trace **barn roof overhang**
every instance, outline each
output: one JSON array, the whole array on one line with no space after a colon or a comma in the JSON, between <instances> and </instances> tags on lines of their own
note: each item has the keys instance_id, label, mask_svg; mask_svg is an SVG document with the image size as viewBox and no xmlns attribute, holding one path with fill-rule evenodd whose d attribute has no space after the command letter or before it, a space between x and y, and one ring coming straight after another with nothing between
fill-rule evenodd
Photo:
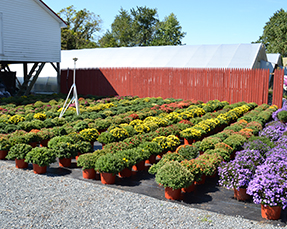
<instances>
[{"instance_id":1,"label":"barn roof overhang","mask_svg":"<svg viewBox=\"0 0 287 229\"><path fill-rule=\"evenodd\" d=\"M67 25L65 21L56 13L47 5L41 0L33 0L39 5L49 14L56 20L59 22L61 28L63 28L67 27Z\"/></svg>"}]
</instances>

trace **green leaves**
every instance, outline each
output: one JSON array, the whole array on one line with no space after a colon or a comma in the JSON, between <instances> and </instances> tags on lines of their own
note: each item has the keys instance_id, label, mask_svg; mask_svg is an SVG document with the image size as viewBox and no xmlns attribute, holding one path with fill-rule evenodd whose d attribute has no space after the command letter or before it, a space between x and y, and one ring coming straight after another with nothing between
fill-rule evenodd
<instances>
[{"instance_id":1,"label":"green leaves","mask_svg":"<svg viewBox=\"0 0 287 229\"><path fill-rule=\"evenodd\" d=\"M194 177L190 171L189 171L177 161L170 161L160 168L155 178L156 182L164 186L165 187L169 187L175 189L188 187L193 181Z\"/></svg>"},{"instance_id":2,"label":"green leaves","mask_svg":"<svg viewBox=\"0 0 287 229\"><path fill-rule=\"evenodd\" d=\"M257 43L262 42L266 47L268 53L279 53L283 56L287 56L287 12L286 12L281 8L280 10L276 11L266 24L263 29L263 35L259 37L260 38L256 41Z\"/></svg>"},{"instance_id":3,"label":"green leaves","mask_svg":"<svg viewBox=\"0 0 287 229\"><path fill-rule=\"evenodd\" d=\"M36 164L40 166L47 166L50 164L55 162L56 160L56 156L53 150L46 147L35 147L29 152L28 153L26 156L25 162Z\"/></svg>"},{"instance_id":4,"label":"green leaves","mask_svg":"<svg viewBox=\"0 0 287 229\"><path fill-rule=\"evenodd\" d=\"M81 10L77 11L75 10L73 5L61 10L58 15L66 21L67 27L62 29L61 35L62 37L62 42L61 46L62 50L78 49L89 48L93 48L97 46L94 40L94 33L100 31L101 20L99 16L94 14L95 13L90 12L86 9Z\"/></svg>"},{"instance_id":5,"label":"green leaves","mask_svg":"<svg viewBox=\"0 0 287 229\"><path fill-rule=\"evenodd\" d=\"M111 26L111 31L108 30L105 34L99 41L100 47L120 47L143 46L173 45L182 45L181 41L184 37L186 33L180 31L182 28L177 20L176 16L172 13L167 17L165 17L164 21L159 21L156 9L152 9L147 7L137 7L131 9L130 12L122 8L119 12Z\"/></svg>"},{"instance_id":6,"label":"green leaves","mask_svg":"<svg viewBox=\"0 0 287 229\"><path fill-rule=\"evenodd\" d=\"M118 157L111 153L107 153L107 154L101 157L96 161L95 166L95 170L100 172L100 173L104 172L108 173L112 173L116 174L125 168L125 166L123 158Z\"/></svg>"},{"instance_id":7,"label":"green leaves","mask_svg":"<svg viewBox=\"0 0 287 229\"><path fill-rule=\"evenodd\" d=\"M19 159L25 159L26 155L32 150L32 146L31 146L27 144L17 144L10 148L9 152L8 150L8 155L5 157L10 160Z\"/></svg>"}]
</instances>

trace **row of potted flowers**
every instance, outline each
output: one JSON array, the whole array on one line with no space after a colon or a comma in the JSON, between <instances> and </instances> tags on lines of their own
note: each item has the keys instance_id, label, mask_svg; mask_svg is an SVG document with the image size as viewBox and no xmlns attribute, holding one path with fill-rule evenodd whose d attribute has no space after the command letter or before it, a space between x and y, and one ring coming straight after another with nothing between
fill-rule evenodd
<instances>
[{"instance_id":1,"label":"row of potted flowers","mask_svg":"<svg viewBox=\"0 0 287 229\"><path fill-rule=\"evenodd\" d=\"M283 108L273 112L272 116L276 121L272 121L266 125L264 129L259 133L259 137L251 139L249 143L244 145L244 150L238 152L234 160L228 163L222 163L219 168L220 181L219 181L220 185L229 189L234 189L234 195L239 200L244 200L252 198L254 203L261 204L261 213L263 218L272 219L276 219L280 218L280 214L281 208L286 208L287 204L287 182L286 178L287 168L287 161L286 146L287 134L286 117L286 112L287 104L284 104Z\"/></svg>"},{"instance_id":2,"label":"row of potted flowers","mask_svg":"<svg viewBox=\"0 0 287 229\"><path fill-rule=\"evenodd\" d=\"M145 141L151 141L154 137L161 136L167 136L172 134L173 135L179 136L181 131L182 131L190 127L196 123L200 126L201 122L206 126L206 123L208 123L212 122L209 113L208 113L200 117L198 117L190 119L192 121L184 120L183 120L176 124L171 125L167 127L161 127L159 128L155 131L147 133L145 133L133 136L134 137L127 138L123 141L110 143L104 146L105 149L109 149L113 152L120 150L128 149L136 147L140 142ZM224 114L229 111L233 112L233 111L229 109L225 110L224 109L217 112L213 112L214 115L217 116ZM199 130L199 132L206 136L207 134L211 134L211 132L205 131L202 129ZM236 108L238 106L242 106L242 103L236 103L238 104L233 104L232 108ZM221 126L224 127L225 123ZM167 149L165 150L169 150L171 149ZM101 138L101 134L100 137L98 138Z\"/></svg>"},{"instance_id":3,"label":"row of potted flowers","mask_svg":"<svg viewBox=\"0 0 287 229\"><path fill-rule=\"evenodd\" d=\"M161 182L157 182L162 184L166 187L173 188L178 193L180 188L185 188L189 185L193 183L193 180L197 182L204 179L205 175L211 175L215 172L218 165L221 161L225 160L229 160L231 153L236 151L240 149L243 144L247 139L243 134L238 132L238 134L231 130L225 130L221 132L205 139L194 143L188 147L193 154L193 155L197 156L197 152L202 150L208 145L210 148L204 152L205 153L197 158L184 160L180 151L185 149L181 146L177 152L165 155L159 163L150 167L149 172L158 176L157 174L163 174L159 171L168 163L168 167L174 166L174 163L170 164L171 161L177 161L183 167L187 168L192 174L193 179L186 183L185 184L186 177L181 182L181 178L175 176L171 174L166 174L167 180L163 182L163 177L160 178ZM267 113L271 114L268 116L271 117L272 111L276 110L276 107L270 107ZM247 121L240 121L242 130L247 125ZM210 158L211 154L214 158L210 159ZM204 157L204 162L202 162L202 157ZM174 171L170 167L169 170ZM255 131L258 131L256 126ZM176 181L172 180L176 178ZM251 133L253 131L251 128ZM210 160L213 162L211 164ZM180 165L175 165L178 167ZM156 178L156 180L160 180ZM173 185L176 183L177 185Z\"/></svg>"},{"instance_id":4,"label":"row of potted flowers","mask_svg":"<svg viewBox=\"0 0 287 229\"><path fill-rule=\"evenodd\" d=\"M176 148L180 143L179 139L175 136L171 135L166 137L165 136L161 136L153 138L152 141L158 143L158 145L160 145L161 150L170 150L174 151ZM105 173L110 172L109 168L116 168L119 170L113 171L114 175L119 172L120 172L119 169L123 169L118 166L115 166L108 164L112 161L115 163L122 165L125 164L124 161L119 160L109 160L105 159L105 164L101 164L102 168L98 165L94 168L102 173L105 172ZM128 150L118 151L114 151L114 153L113 154L109 153L109 149L105 146L104 150L98 152L101 154L105 149L108 153L107 152L104 156L102 155L96 160L95 164L104 159L100 159L108 157L106 158L114 157L111 155L115 155L119 154L123 156L120 157L125 159L129 158L129 154L136 150L135 149L135 148ZM204 155L205 160L207 158L214 162L210 167L210 173L214 174L214 169L216 169L216 167L214 167L215 161L220 162L219 158L222 158L216 155L207 155L209 156ZM129 164L129 168L136 163L133 160L129 159L127 160L132 164ZM79 161L84 161L85 156L87 155L81 155L79 159ZM199 181L201 178L202 173L201 175L200 173L200 177L195 178ZM196 162L203 160L203 157L199 158L201 159L196 160ZM164 159L158 164L156 165L159 165L166 160ZM224 145L222 146L218 146L218 148L227 147ZM166 158L169 154L168 152L164 158ZM181 159L183 160L186 158L182 157ZM93 165L93 162L88 164ZM146 142L147 145L150 142ZM160 153L156 151L156 154ZM89 157L87 160L90 159Z\"/></svg>"}]
</instances>

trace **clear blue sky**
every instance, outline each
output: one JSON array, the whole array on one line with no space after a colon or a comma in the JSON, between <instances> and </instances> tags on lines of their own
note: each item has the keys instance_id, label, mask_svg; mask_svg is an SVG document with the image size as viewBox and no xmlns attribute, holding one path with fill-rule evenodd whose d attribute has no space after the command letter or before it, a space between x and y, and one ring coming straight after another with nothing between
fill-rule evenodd
<instances>
[{"instance_id":1,"label":"clear blue sky","mask_svg":"<svg viewBox=\"0 0 287 229\"><path fill-rule=\"evenodd\" d=\"M85 8L94 13L100 16L103 21L101 25L102 30L101 34L96 35L101 36L106 30L111 28L111 25L119 11L121 7L128 11L132 8L136 8L136 6L145 6L149 8L156 8L161 21L171 13L175 14L179 22L182 27L182 31L187 33L182 42L188 45L211 44L226 44L249 43L258 40L259 36L262 35L265 24L276 11L282 8L286 11L287 9L286 0L243 0L239 1L225 0L207 0L203 1L193 0L178 1L164 0L83 0L43 0L49 7L57 13L62 9L74 4L75 10L80 10Z\"/></svg>"}]
</instances>

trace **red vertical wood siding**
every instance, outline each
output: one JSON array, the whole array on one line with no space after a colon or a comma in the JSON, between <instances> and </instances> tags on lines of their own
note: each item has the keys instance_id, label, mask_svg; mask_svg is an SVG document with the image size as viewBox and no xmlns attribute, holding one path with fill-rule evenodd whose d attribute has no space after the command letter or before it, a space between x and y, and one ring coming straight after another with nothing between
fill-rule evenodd
<instances>
[{"instance_id":1,"label":"red vertical wood siding","mask_svg":"<svg viewBox=\"0 0 287 229\"><path fill-rule=\"evenodd\" d=\"M101 96L128 95L144 97L180 98L185 100L190 99L200 100L204 102L211 100L217 99L221 101L225 100L231 103L242 101L251 102L255 102L258 104L267 103L268 99L268 90L269 70L230 69L210 69L166 68L103 68L99 69L78 69L76 72L76 80L77 90L79 94L87 95L88 94ZM72 83L73 73L71 70L67 81L67 70L62 70L61 75L61 93L67 93ZM279 85L276 80L281 81L281 75L275 77L274 86Z\"/></svg>"},{"instance_id":2,"label":"red vertical wood siding","mask_svg":"<svg viewBox=\"0 0 287 229\"><path fill-rule=\"evenodd\" d=\"M284 69L277 69L274 71L274 75L273 92L273 97L272 104L276 105L279 107L277 108L282 108L283 91L284 77Z\"/></svg>"}]
</instances>

